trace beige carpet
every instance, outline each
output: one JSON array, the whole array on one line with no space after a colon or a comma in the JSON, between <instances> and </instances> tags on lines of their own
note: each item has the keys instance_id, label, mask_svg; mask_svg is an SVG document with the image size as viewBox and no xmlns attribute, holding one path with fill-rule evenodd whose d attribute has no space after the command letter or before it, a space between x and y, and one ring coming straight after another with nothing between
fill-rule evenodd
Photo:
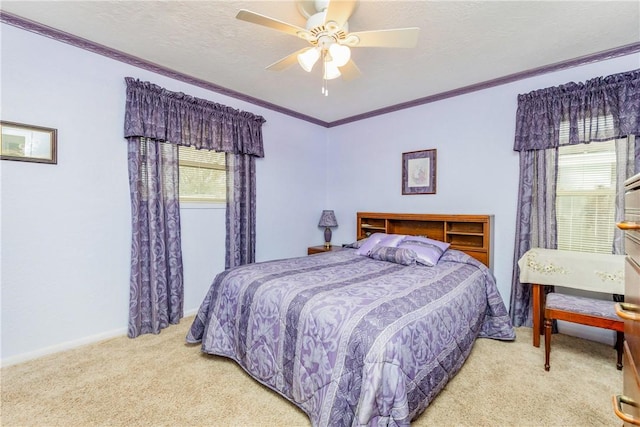
<instances>
[{"instance_id":1,"label":"beige carpet","mask_svg":"<svg viewBox=\"0 0 640 427\"><path fill-rule=\"evenodd\" d=\"M182 323L164 330L160 335L148 335L132 340L125 337L117 338L5 368L1 370L2 391L1 426L310 426L307 416L293 404L251 379L233 362L223 358L202 355L198 346L185 345L184 338L193 318L185 318ZM622 425L612 412L611 395L622 390L622 373L615 369L615 350L608 346L563 335L554 335L550 373L543 370L544 349L531 346L531 328L518 328L516 341L511 343L484 339L477 340L468 362L413 425L422 426L608 426Z\"/></svg>"}]
</instances>

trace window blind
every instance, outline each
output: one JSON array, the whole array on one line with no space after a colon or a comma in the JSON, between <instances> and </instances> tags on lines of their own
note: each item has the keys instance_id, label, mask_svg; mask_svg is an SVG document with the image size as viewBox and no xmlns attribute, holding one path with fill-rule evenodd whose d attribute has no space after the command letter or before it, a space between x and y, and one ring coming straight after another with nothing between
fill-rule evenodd
<instances>
[{"instance_id":1,"label":"window blind","mask_svg":"<svg viewBox=\"0 0 640 427\"><path fill-rule=\"evenodd\" d=\"M180 177L179 192L181 201L210 202L225 202L226 198L226 176L225 153L207 150L199 150L193 147L179 146L179 169Z\"/></svg>"},{"instance_id":2,"label":"window blind","mask_svg":"<svg viewBox=\"0 0 640 427\"><path fill-rule=\"evenodd\" d=\"M615 224L616 166L615 140L604 142L561 146L558 151L558 167L556 197L556 213L558 237L558 249L600 253L612 253L612 246Z\"/></svg>"}]
</instances>

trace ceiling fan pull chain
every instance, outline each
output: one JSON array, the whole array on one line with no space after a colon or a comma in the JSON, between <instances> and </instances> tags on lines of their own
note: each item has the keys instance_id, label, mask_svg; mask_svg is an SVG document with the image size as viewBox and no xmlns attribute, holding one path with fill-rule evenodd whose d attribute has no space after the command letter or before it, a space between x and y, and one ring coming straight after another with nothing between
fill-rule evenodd
<instances>
[{"instance_id":1,"label":"ceiling fan pull chain","mask_svg":"<svg viewBox=\"0 0 640 427\"><path fill-rule=\"evenodd\" d=\"M322 72L323 78L322 93L325 97L328 96L328 83L326 77L326 51L324 48L322 51L322 56L323 70Z\"/></svg>"}]
</instances>

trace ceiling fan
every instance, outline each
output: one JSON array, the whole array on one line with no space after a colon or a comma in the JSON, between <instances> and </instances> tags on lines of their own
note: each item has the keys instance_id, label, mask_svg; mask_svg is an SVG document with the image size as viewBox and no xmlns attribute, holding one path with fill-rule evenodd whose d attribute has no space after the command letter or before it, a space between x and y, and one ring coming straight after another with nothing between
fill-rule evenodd
<instances>
[{"instance_id":1,"label":"ceiling fan","mask_svg":"<svg viewBox=\"0 0 640 427\"><path fill-rule=\"evenodd\" d=\"M298 62L305 71L310 72L317 61L321 58L323 69L323 79L322 94L328 96L327 81L341 76L346 80L357 78L361 73L351 57L350 47L377 47L410 48L416 45L419 31L417 27L355 32L349 32L348 20L355 10L358 0L296 0L300 12L307 20L305 28L285 22L243 9L236 14L237 19L260 25L301 38L311 44L266 67L270 70L281 71Z\"/></svg>"}]
</instances>

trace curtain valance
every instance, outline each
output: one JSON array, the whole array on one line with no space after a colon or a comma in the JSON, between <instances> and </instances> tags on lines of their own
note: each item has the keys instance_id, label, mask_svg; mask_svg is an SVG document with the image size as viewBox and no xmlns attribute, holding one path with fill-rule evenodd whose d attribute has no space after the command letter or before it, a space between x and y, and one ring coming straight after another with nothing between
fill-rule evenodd
<instances>
[{"instance_id":1,"label":"curtain valance","mask_svg":"<svg viewBox=\"0 0 640 427\"><path fill-rule=\"evenodd\" d=\"M125 137L145 137L181 145L209 149L221 152L252 155L258 157L264 157L262 134L262 124L266 122L263 117L178 92L171 92L154 84L127 77L127 93L125 119Z\"/></svg>"},{"instance_id":2,"label":"curtain valance","mask_svg":"<svg viewBox=\"0 0 640 427\"><path fill-rule=\"evenodd\" d=\"M516 122L516 129L514 151L537 150L594 141L604 141L632 135L640 136L640 69L632 71L589 80L584 83L569 83L561 86L542 89L519 95ZM561 136L561 125L564 121L563 127Z\"/></svg>"}]
</instances>

